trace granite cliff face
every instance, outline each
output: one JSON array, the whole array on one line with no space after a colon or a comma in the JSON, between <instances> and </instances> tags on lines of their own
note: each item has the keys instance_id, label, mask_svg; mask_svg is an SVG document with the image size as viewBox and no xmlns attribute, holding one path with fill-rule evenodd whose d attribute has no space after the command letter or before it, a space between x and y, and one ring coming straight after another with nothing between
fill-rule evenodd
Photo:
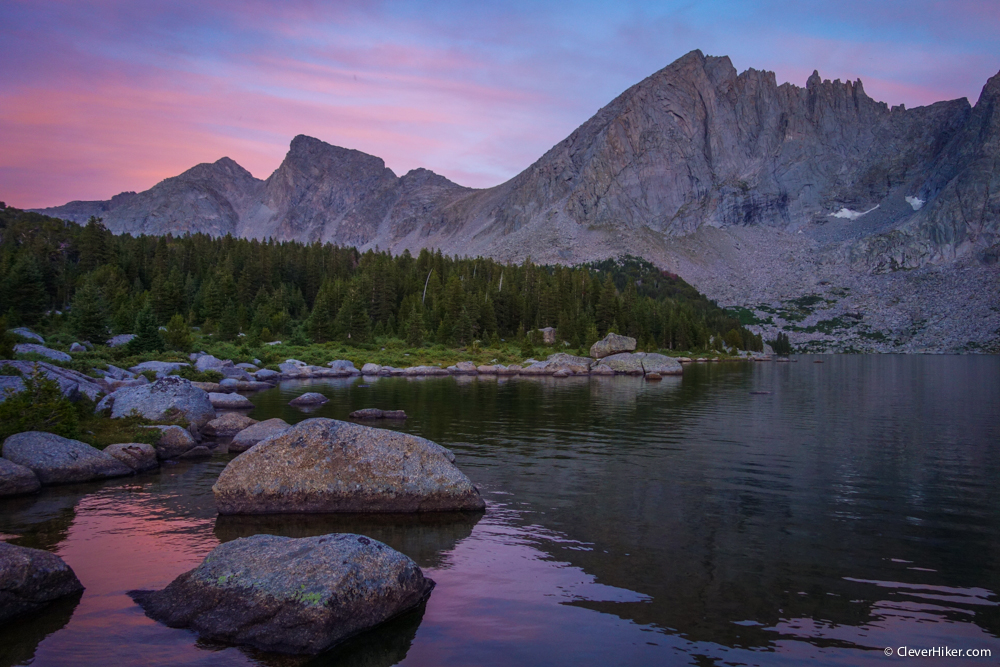
<instances>
[{"instance_id":1,"label":"granite cliff face","mask_svg":"<svg viewBox=\"0 0 1000 667\"><path fill-rule=\"evenodd\" d=\"M627 253L642 256L675 271L724 304L751 306L814 294L838 302L823 286L873 295L856 307L877 314L892 306L879 303L880 284L897 284L904 295L907 289L901 270L929 275L961 269L982 279L996 285L996 265L1000 252L1000 73L988 82L974 108L964 99L913 109L890 107L867 96L861 82L824 81L815 72L803 87L776 83L774 73L751 70L738 74L727 57L707 57L695 50L629 89L512 180L488 190L466 189L423 169L398 177L378 158L302 136L296 137L284 162L265 182L257 180L229 159L197 167L140 194L126 193L106 202L74 202L44 213L82 222L98 214L115 233L202 232L284 240L321 241L400 251L430 247L461 255L488 255L505 260L574 263ZM990 296L976 300L992 335L1000 325ZM951 349L957 341L936 340L913 343L912 349ZM923 306L896 319L926 321ZM890 340L889 347L904 348L915 335ZM880 322L878 331L897 331L899 322ZM939 291L943 299L952 290L945 275Z\"/></svg>"}]
</instances>

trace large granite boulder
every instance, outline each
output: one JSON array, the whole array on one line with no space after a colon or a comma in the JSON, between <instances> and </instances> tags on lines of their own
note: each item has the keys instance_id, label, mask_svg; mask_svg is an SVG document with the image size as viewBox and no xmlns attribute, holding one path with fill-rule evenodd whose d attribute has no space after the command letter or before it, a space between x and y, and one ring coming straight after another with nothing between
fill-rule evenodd
<instances>
[{"instance_id":1,"label":"large granite boulder","mask_svg":"<svg viewBox=\"0 0 1000 667\"><path fill-rule=\"evenodd\" d=\"M235 435L229 444L228 451L236 453L245 451L259 442L273 436L280 434L287 430L291 426L286 422L279 418L273 418L264 421L256 423L242 430Z\"/></svg>"},{"instance_id":2,"label":"large granite boulder","mask_svg":"<svg viewBox=\"0 0 1000 667\"><path fill-rule=\"evenodd\" d=\"M368 362L362 366L361 373L364 375L378 375L382 368L380 365Z\"/></svg>"},{"instance_id":3,"label":"large granite boulder","mask_svg":"<svg viewBox=\"0 0 1000 667\"><path fill-rule=\"evenodd\" d=\"M136 472L143 472L157 468L159 464L156 450L153 446L143 443L118 443L107 446L103 451L121 462Z\"/></svg>"},{"instance_id":4,"label":"large granite boulder","mask_svg":"<svg viewBox=\"0 0 1000 667\"><path fill-rule=\"evenodd\" d=\"M252 419L243 414L237 413L226 413L209 422L202 430L202 434L218 437L231 437L251 426L258 423L257 420Z\"/></svg>"},{"instance_id":5,"label":"large granite boulder","mask_svg":"<svg viewBox=\"0 0 1000 667\"><path fill-rule=\"evenodd\" d=\"M683 375L683 368L680 362L673 358L663 355L655 353L647 353L640 358L645 374L656 373L661 376L668 375Z\"/></svg>"},{"instance_id":6,"label":"large granite boulder","mask_svg":"<svg viewBox=\"0 0 1000 667\"><path fill-rule=\"evenodd\" d=\"M82 353L87 351L87 348L83 345L77 342L75 342L70 345L69 351L72 353Z\"/></svg>"},{"instance_id":7,"label":"large granite boulder","mask_svg":"<svg viewBox=\"0 0 1000 667\"><path fill-rule=\"evenodd\" d=\"M263 534L231 541L216 547L197 568L179 576L162 591L130 591L132 597L151 618L172 627L189 628L204 639L254 647L266 651L296 654L315 654L417 606L428 597L434 585L410 558L375 540L349 532L296 539Z\"/></svg>"},{"instance_id":8,"label":"large granite boulder","mask_svg":"<svg viewBox=\"0 0 1000 667\"><path fill-rule=\"evenodd\" d=\"M203 355L199 355L195 361L195 370L198 372L203 372L207 370L215 370L219 371L223 366L232 366L232 361L227 361L221 360L211 355L205 354Z\"/></svg>"},{"instance_id":9,"label":"large granite boulder","mask_svg":"<svg viewBox=\"0 0 1000 667\"><path fill-rule=\"evenodd\" d=\"M636 350L636 339L629 337L613 333L609 333L604 339L593 344L590 350L590 356L596 359L600 359L615 354L623 352L630 352Z\"/></svg>"},{"instance_id":10,"label":"large granite boulder","mask_svg":"<svg viewBox=\"0 0 1000 667\"><path fill-rule=\"evenodd\" d=\"M8 436L3 444L2 454L3 458L32 470L43 485L90 481L133 474L133 470L113 457L82 442L43 432L29 431Z\"/></svg>"},{"instance_id":11,"label":"large granite boulder","mask_svg":"<svg viewBox=\"0 0 1000 667\"><path fill-rule=\"evenodd\" d=\"M221 374L225 379L233 379L239 381L249 381L254 379L245 369L234 367L236 366L224 366L213 369Z\"/></svg>"},{"instance_id":12,"label":"large granite boulder","mask_svg":"<svg viewBox=\"0 0 1000 667\"><path fill-rule=\"evenodd\" d=\"M360 375L362 373L355 367L354 363L348 360L335 360L328 363L327 366L336 374L346 376Z\"/></svg>"},{"instance_id":13,"label":"large granite boulder","mask_svg":"<svg viewBox=\"0 0 1000 667\"><path fill-rule=\"evenodd\" d=\"M556 372L561 370L565 370L573 374L588 374L592 360L588 358L572 355L565 353L557 353L548 357L546 363Z\"/></svg>"},{"instance_id":14,"label":"large granite boulder","mask_svg":"<svg viewBox=\"0 0 1000 667\"><path fill-rule=\"evenodd\" d=\"M315 406L322 405L330 400L323 395L317 392L307 392L289 401L289 405L298 407L309 406Z\"/></svg>"},{"instance_id":15,"label":"large granite boulder","mask_svg":"<svg viewBox=\"0 0 1000 667\"><path fill-rule=\"evenodd\" d=\"M272 383L276 383L280 379L281 373L268 369L262 369L255 372L254 375L258 381Z\"/></svg>"},{"instance_id":16,"label":"large granite boulder","mask_svg":"<svg viewBox=\"0 0 1000 667\"><path fill-rule=\"evenodd\" d=\"M153 371L158 379L175 373L181 368L191 366L187 363L156 361L147 361L136 365L128 369L133 373L138 374L147 371Z\"/></svg>"},{"instance_id":17,"label":"large granite boulder","mask_svg":"<svg viewBox=\"0 0 1000 667\"><path fill-rule=\"evenodd\" d=\"M188 430L176 425L161 425L146 427L161 430L161 436L155 446L157 458L161 460L177 459L197 446L196 440Z\"/></svg>"},{"instance_id":18,"label":"large granite boulder","mask_svg":"<svg viewBox=\"0 0 1000 667\"><path fill-rule=\"evenodd\" d=\"M14 346L15 353L20 354L36 354L55 361L66 362L71 361L72 357L67 353L59 351L37 344L18 344Z\"/></svg>"},{"instance_id":19,"label":"large granite boulder","mask_svg":"<svg viewBox=\"0 0 1000 667\"><path fill-rule=\"evenodd\" d=\"M159 379L150 385L119 389L115 394L111 416L117 418L128 416L134 412L153 421L183 421L200 428L216 416L215 410L206 392L193 386L190 381L177 377L169 376Z\"/></svg>"},{"instance_id":20,"label":"large granite boulder","mask_svg":"<svg viewBox=\"0 0 1000 667\"><path fill-rule=\"evenodd\" d=\"M610 368L617 374L643 375L645 371L642 364L642 354L626 353L620 353L608 356L601 359L598 365L602 365Z\"/></svg>"},{"instance_id":21,"label":"large granite boulder","mask_svg":"<svg viewBox=\"0 0 1000 667\"><path fill-rule=\"evenodd\" d=\"M449 459L448 450L428 440L412 435L329 419L308 419L267 441L265 446L252 448L232 460L220 476L213 489L220 514L302 513L312 512L405 512L451 510L482 510L485 505L476 487Z\"/></svg>"},{"instance_id":22,"label":"large granite boulder","mask_svg":"<svg viewBox=\"0 0 1000 667\"><path fill-rule=\"evenodd\" d=\"M4 622L13 617L39 609L57 599L82 592L84 588L72 570L59 556L45 551L13 545L5 542L0 542L0 622Z\"/></svg>"},{"instance_id":23,"label":"large granite boulder","mask_svg":"<svg viewBox=\"0 0 1000 667\"><path fill-rule=\"evenodd\" d=\"M59 386L61 393L72 401L79 400L82 395L95 402L105 390L97 379L71 369L59 367L49 363L18 360L0 360L0 367L7 365L15 369L26 377L37 373L41 377L55 381Z\"/></svg>"},{"instance_id":24,"label":"large granite boulder","mask_svg":"<svg viewBox=\"0 0 1000 667\"><path fill-rule=\"evenodd\" d=\"M44 344L45 342L42 336L25 327L17 327L19 328L9 329L10 332L27 339L32 340L39 344Z\"/></svg>"},{"instance_id":25,"label":"large granite boulder","mask_svg":"<svg viewBox=\"0 0 1000 667\"><path fill-rule=\"evenodd\" d=\"M29 468L15 463L4 458L0 458L0 497L10 496L36 492L41 488L41 484L34 472Z\"/></svg>"}]
</instances>

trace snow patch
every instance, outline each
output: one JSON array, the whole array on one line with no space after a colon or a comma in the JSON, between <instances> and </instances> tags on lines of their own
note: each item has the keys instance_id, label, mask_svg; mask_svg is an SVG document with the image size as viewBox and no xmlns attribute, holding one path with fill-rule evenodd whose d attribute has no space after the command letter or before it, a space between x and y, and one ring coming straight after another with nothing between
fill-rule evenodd
<instances>
[{"instance_id":1,"label":"snow patch","mask_svg":"<svg viewBox=\"0 0 1000 667\"><path fill-rule=\"evenodd\" d=\"M845 207L834 213L828 214L833 217L843 219L855 220L879 208L879 204L874 207L864 212L855 211Z\"/></svg>"},{"instance_id":2,"label":"snow patch","mask_svg":"<svg viewBox=\"0 0 1000 667\"><path fill-rule=\"evenodd\" d=\"M915 196L906 196L905 201L910 204L914 211L920 210L925 203L925 201Z\"/></svg>"}]
</instances>

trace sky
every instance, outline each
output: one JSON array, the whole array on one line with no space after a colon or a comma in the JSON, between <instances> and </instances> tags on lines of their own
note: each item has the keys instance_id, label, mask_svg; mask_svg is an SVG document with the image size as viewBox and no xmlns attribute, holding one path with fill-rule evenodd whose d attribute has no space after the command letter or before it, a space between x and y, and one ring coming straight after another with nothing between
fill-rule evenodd
<instances>
[{"instance_id":1,"label":"sky","mask_svg":"<svg viewBox=\"0 0 1000 667\"><path fill-rule=\"evenodd\" d=\"M966 96L974 104L986 80L1000 71L1000 2L994 0L687 1L554 2L509 0L505 2L253 0L0 0L0 201L22 208L53 206L76 200L106 199L122 191L146 189L197 164L230 157L261 179L279 166L294 135L303 134L379 156L398 175L422 166L472 188L496 185L520 172L621 92L693 49L730 57L739 72L751 68L775 71L778 81L803 85L814 68L826 79L862 80L867 94L878 100L910 107Z\"/></svg>"}]
</instances>

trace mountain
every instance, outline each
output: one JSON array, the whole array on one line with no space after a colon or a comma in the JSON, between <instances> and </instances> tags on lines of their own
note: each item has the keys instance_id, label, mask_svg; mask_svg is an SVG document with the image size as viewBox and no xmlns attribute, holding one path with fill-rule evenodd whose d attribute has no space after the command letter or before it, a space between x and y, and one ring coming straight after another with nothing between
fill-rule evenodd
<instances>
[{"instance_id":1,"label":"mountain","mask_svg":"<svg viewBox=\"0 0 1000 667\"><path fill-rule=\"evenodd\" d=\"M779 328L791 331L793 343L865 349L975 349L995 341L1000 322L996 285L1000 238L1000 114L995 113L1000 92L1000 74L989 80L974 108L964 98L909 110L871 100L860 82L825 81L815 72L803 87L777 83L773 73L750 69L739 75L727 57L707 57L695 50L627 90L521 173L504 184L485 190L466 189L424 169L398 177L379 158L296 136L282 165L265 181L259 181L229 159L198 166L143 193L124 193L107 202L75 202L40 212L81 222L98 214L114 233L198 232L379 247L397 252L431 247L455 254L492 256L503 260L574 263L627 254L641 256L677 273L723 304L747 308L747 318L767 333Z\"/></svg>"}]
</instances>

